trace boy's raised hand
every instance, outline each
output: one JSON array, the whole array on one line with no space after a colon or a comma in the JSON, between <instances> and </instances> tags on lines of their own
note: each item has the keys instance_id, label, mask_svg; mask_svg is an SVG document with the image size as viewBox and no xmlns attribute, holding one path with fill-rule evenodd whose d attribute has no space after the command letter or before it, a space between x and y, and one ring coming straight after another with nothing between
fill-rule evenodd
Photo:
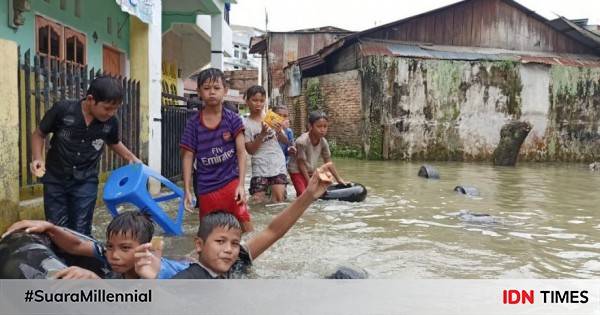
<instances>
[{"instance_id":1,"label":"boy's raised hand","mask_svg":"<svg viewBox=\"0 0 600 315\"><path fill-rule=\"evenodd\" d=\"M134 249L135 265L135 271L140 278L149 279L156 279L160 271L161 264L162 248L162 240L160 248L153 248L151 243L146 243L139 246Z\"/></svg>"},{"instance_id":2,"label":"boy's raised hand","mask_svg":"<svg viewBox=\"0 0 600 315\"><path fill-rule=\"evenodd\" d=\"M262 122L262 125L260 135L263 138L267 136L269 132L270 127L264 122Z\"/></svg>"},{"instance_id":3,"label":"boy's raised hand","mask_svg":"<svg viewBox=\"0 0 600 315\"><path fill-rule=\"evenodd\" d=\"M307 188L305 192L311 195L314 199L318 199L325 192L329 186L333 181L334 177L331 172L332 164L333 163L329 162L316 169L309 181Z\"/></svg>"},{"instance_id":4,"label":"boy's raised hand","mask_svg":"<svg viewBox=\"0 0 600 315\"><path fill-rule=\"evenodd\" d=\"M46 221L38 220L23 220L17 222L10 226L7 230L2 236L2 238L13 232L18 230L25 229L25 233L44 233L55 225L51 223Z\"/></svg>"}]
</instances>

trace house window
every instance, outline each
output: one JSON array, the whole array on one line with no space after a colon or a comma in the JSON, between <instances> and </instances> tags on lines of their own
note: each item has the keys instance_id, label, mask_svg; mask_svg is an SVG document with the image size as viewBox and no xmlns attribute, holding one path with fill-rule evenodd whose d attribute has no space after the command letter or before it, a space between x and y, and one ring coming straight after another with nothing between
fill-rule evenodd
<instances>
[{"instance_id":1,"label":"house window","mask_svg":"<svg viewBox=\"0 0 600 315\"><path fill-rule=\"evenodd\" d=\"M85 65L85 46L86 42L85 37L82 33L77 32L69 28L65 27L65 39L66 37L65 46L66 56L65 60L69 62L81 65Z\"/></svg>"},{"instance_id":2,"label":"house window","mask_svg":"<svg viewBox=\"0 0 600 315\"><path fill-rule=\"evenodd\" d=\"M76 17L81 17L81 0L75 0L74 9L74 13Z\"/></svg>"},{"instance_id":3,"label":"house window","mask_svg":"<svg viewBox=\"0 0 600 315\"><path fill-rule=\"evenodd\" d=\"M109 17L107 17L107 32L108 34L112 34L112 19L109 15Z\"/></svg>"},{"instance_id":4,"label":"house window","mask_svg":"<svg viewBox=\"0 0 600 315\"><path fill-rule=\"evenodd\" d=\"M239 58L239 50L235 49L237 50L234 50L234 56L235 58Z\"/></svg>"},{"instance_id":5,"label":"house window","mask_svg":"<svg viewBox=\"0 0 600 315\"><path fill-rule=\"evenodd\" d=\"M247 52L242 52L242 59L248 59Z\"/></svg>"},{"instance_id":6,"label":"house window","mask_svg":"<svg viewBox=\"0 0 600 315\"><path fill-rule=\"evenodd\" d=\"M41 56L60 61L66 61L75 64L84 65L86 62L86 39L85 35L70 28L44 18L40 16L36 16L36 25L37 45L36 50Z\"/></svg>"},{"instance_id":7,"label":"house window","mask_svg":"<svg viewBox=\"0 0 600 315\"><path fill-rule=\"evenodd\" d=\"M63 30L61 25L50 21L41 17L37 16L36 18L37 36L37 52L50 58L51 59L62 60L62 40Z\"/></svg>"}]
</instances>

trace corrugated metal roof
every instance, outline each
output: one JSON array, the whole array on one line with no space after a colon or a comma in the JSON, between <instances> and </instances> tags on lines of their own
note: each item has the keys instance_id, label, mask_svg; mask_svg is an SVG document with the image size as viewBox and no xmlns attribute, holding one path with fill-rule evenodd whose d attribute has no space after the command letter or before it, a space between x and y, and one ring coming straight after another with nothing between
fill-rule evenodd
<instances>
[{"instance_id":1,"label":"corrugated metal roof","mask_svg":"<svg viewBox=\"0 0 600 315\"><path fill-rule=\"evenodd\" d=\"M263 53L266 51L267 47L267 42L268 40L265 35L260 35L262 36L257 36L251 37L250 42L250 47L249 52L250 54L259 53Z\"/></svg>"},{"instance_id":2,"label":"corrugated metal roof","mask_svg":"<svg viewBox=\"0 0 600 315\"><path fill-rule=\"evenodd\" d=\"M311 55L304 57L303 57L297 60L297 64L299 65L301 71L305 70L306 69L312 68L324 63L324 60L320 57L318 53L316 54Z\"/></svg>"},{"instance_id":3,"label":"corrugated metal roof","mask_svg":"<svg viewBox=\"0 0 600 315\"><path fill-rule=\"evenodd\" d=\"M507 58L493 54L486 54L469 51L455 51L442 49L438 46L430 46L435 49L428 49L427 45L414 44L397 42L372 40L367 41L361 40L359 44L361 52L364 56L373 55L384 55L395 56L414 57L432 59L468 60L503 60Z\"/></svg>"},{"instance_id":4,"label":"corrugated metal roof","mask_svg":"<svg viewBox=\"0 0 600 315\"><path fill-rule=\"evenodd\" d=\"M398 42L369 39L369 40L359 40L361 54L364 56L377 55L382 55L402 57L409 57L429 59L454 60L489 60L491 61L504 60L516 61L526 63L553 64L571 66L600 67L600 57L588 55L560 54L514 51L474 47L449 46L435 45L426 45L415 43Z\"/></svg>"}]
</instances>

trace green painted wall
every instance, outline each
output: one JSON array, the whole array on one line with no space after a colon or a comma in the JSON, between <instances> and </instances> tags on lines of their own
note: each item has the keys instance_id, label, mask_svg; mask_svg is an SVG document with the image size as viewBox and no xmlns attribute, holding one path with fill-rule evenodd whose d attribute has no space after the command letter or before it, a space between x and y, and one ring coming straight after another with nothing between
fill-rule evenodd
<instances>
[{"instance_id":1,"label":"green painted wall","mask_svg":"<svg viewBox=\"0 0 600 315\"><path fill-rule=\"evenodd\" d=\"M60 0L54 0L35 0L31 1L32 11L24 13L25 24L15 30L8 26L8 0L0 0L0 38L16 41L21 47L22 52L28 49L35 52L35 15L38 14L86 34L87 56L88 65L97 68L102 67L102 46L106 44L117 48L129 56L129 15L121 11L114 0L81 0L81 17L75 17L75 0L67 0L65 10L60 9ZM112 17L112 34L107 33L107 17ZM99 37L95 43L92 36L95 31ZM116 35L121 27L120 36Z\"/></svg>"}]
</instances>

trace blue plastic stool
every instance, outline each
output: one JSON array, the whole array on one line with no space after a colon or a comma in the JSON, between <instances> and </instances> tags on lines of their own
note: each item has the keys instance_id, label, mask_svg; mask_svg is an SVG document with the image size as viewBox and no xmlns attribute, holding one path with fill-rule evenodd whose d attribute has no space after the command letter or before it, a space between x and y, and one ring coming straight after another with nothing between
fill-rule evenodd
<instances>
[{"instance_id":1,"label":"blue plastic stool","mask_svg":"<svg viewBox=\"0 0 600 315\"><path fill-rule=\"evenodd\" d=\"M130 203L138 207L141 211L149 213L154 221L162 228L167 235L183 235L182 225L184 210L184 195L182 189L158 173L143 164L131 164L117 169L112 172L105 185L103 197L105 204L113 217L118 216L117 206L122 203ZM153 198L147 189L147 184L150 177L154 178L173 191L173 193L168 195L162 196L157 198ZM177 216L175 220L171 219L157 203L169 200L180 197L180 202Z\"/></svg>"}]
</instances>

